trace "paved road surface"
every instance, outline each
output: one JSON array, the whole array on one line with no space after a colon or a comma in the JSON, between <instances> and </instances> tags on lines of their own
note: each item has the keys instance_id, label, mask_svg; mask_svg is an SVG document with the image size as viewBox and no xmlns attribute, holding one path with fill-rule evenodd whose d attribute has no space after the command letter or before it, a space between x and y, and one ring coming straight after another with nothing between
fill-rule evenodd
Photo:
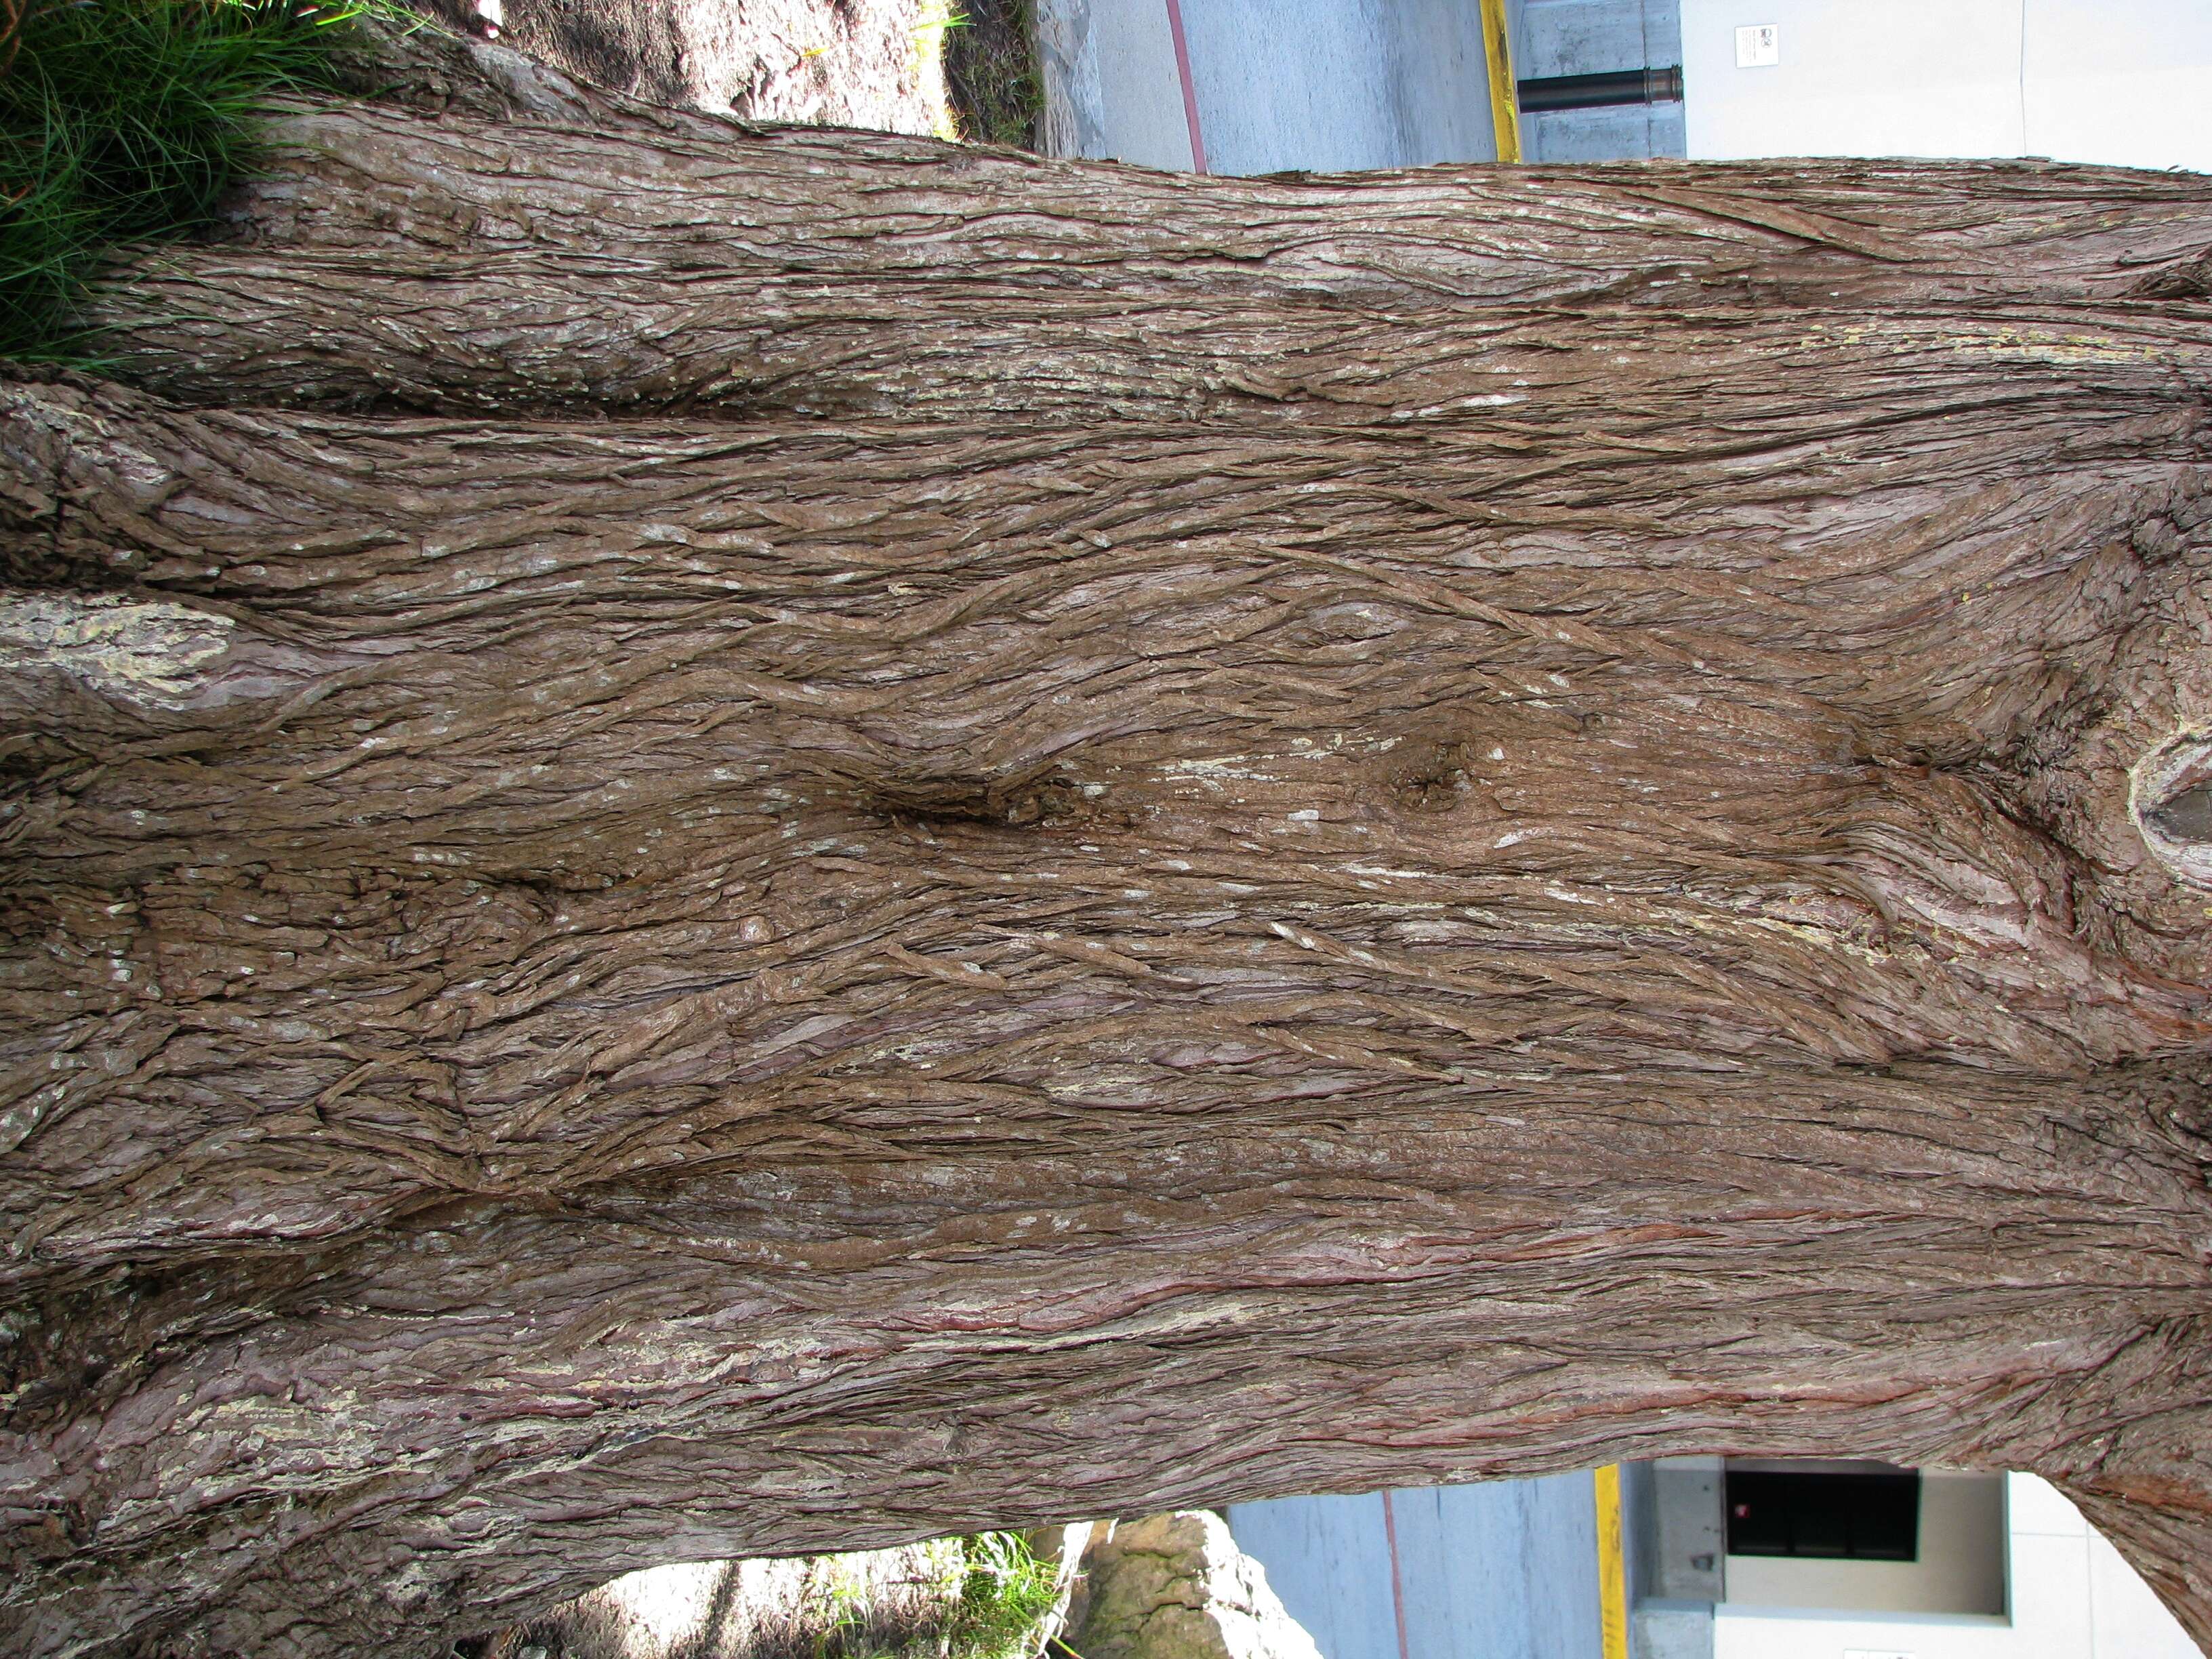
<instances>
[{"instance_id":1,"label":"paved road surface","mask_svg":"<svg viewBox=\"0 0 2212 1659\"><path fill-rule=\"evenodd\" d=\"M1382 167L1495 158L1486 70L1475 0L1180 0L1190 78L1209 171L1237 173ZM1054 154L1112 157L1175 170L1192 167L1189 126L1166 0L1038 0L1038 35L1048 89L1045 147Z\"/></svg>"},{"instance_id":2,"label":"paved road surface","mask_svg":"<svg viewBox=\"0 0 2212 1659\"><path fill-rule=\"evenodd\" d=\"M1595 1498L1592 1477L1584 1473L1531 1480L1393 1492L1386 1525L1383 1495L1288 1499L1231 1507L1230 1526L1240 1547L1260 1560L1288 1611L1313 1634L1325 1659L1597 1659L1601 1646ZM1394 1532L1397 1569L1394 1596L1391 1543Z\"/></svg>"}]
</instances>

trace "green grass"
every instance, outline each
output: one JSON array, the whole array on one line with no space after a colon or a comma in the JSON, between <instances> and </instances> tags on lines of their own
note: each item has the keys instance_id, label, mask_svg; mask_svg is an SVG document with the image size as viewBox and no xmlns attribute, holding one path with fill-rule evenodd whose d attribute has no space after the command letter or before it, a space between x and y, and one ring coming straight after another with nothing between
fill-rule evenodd
<instances>
[{"instance_id":1,"label":"green grass","mask_svg":"<svg viewBox=\"0 0 2212 1659\"><path fill-rule=\"evenodd\" d=\"M115 246L186 234L210 222L225 186L257 158L258 118L272 94L336 88L335 29L361 9L301 0L0 0L0 356L70 357L85 337L76 319L88 283Z\"/></svg>"},{"instance_id":2,"label":"green grass","mask_svg":"<svg viewBox=\"0 0 2212 1659\"><path fill-rule=\"evenodd\" d=\"M944 57L949 97L960 137L971 141L1012 148L1034 149L1038 140L1037 125L1043 106L1042 83L1035 53L1032 0L960 0L951 7L944 38Z\"/></svg>"},{"instance_id":3,"label":"green grass","mask_svg":"<svg viewBox=\"0 0 2212 1659\"><path fill-rule=\"evenodd\" d=\"M1038 1626L1056 1604L1058 1590L1056 1569L1036 1559L1020 1534L991 1531L963 1540L966 1569L958 1608L945 1637L948 1659L1025 1659L1037 1650Z\"/></svg>"},{"instance_id":4,"label":"green grass","mask_svg":"<svg viewBox=\"0 0 2212 1659\"><path fill-rule=\"evenodd\" d=\"M878 1579L854 1557L834 1556L811 1560L804 1601L787 1637L756 1637L753 1650L786 1659L1035 1659L1044 1644L1041 1626L1060 1602L1057 1568L1037 1560L1021 1534L994 1532L921 1545L927 1590L917 1602L896 1593L916 1581Z\"/></svg>"}]
</instances>

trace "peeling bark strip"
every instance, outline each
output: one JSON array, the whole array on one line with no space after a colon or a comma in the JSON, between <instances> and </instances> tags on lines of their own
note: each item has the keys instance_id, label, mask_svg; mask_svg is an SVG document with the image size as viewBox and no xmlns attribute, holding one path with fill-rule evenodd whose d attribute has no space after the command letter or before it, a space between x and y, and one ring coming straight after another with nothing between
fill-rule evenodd
<instances>
[{"instance_id":1,"label":"peeling bark strip","mask_svg":"<svg viewBox=\"0 0 2212 1659\"><path fill-rule=\"evenodd\" d=\"M943 1530L1717 1449L2035 1468L2082 1502L2203 1639L2212 1635L2212 307L2154 273L2212 246L2212 184L2053 167L1690 168L1200 182L849 135L756 134L601 99L488 54L511 103L301 113L302 159L255 190L238 240L167 256L113 301L125 381L0 381L0 846L3 1653L380 1655L502 1623L652 1561L872 1545Z\"/></svg>"}]
</instances>

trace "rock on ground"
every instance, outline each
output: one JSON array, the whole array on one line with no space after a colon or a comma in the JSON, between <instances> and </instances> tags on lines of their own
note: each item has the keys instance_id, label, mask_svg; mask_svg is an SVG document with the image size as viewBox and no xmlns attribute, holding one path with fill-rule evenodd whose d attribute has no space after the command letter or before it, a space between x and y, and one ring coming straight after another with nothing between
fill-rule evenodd
<instances>
[{"instance_id":1,"label":"rock on ground","mask_svg":"<svg viewBox=\"0 0 2212 1659\"><path fill-rule=\"evenodd\" d=\"M1225 1522L1212 1511L1182 1511L1118 1525L1085 1555L1085 1595L1073 1620L1069 1644L1086 1659L1322 1659L1312 1637L1291 1619L1267 1583L1261 1565L1237 1547Z\"/></svg>"}]
</instances>

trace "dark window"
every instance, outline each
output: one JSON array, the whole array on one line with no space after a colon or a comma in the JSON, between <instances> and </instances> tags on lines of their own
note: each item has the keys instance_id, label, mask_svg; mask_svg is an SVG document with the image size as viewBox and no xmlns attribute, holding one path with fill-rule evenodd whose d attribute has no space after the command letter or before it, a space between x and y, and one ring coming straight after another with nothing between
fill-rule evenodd
<instances>
[{"instance_id":1,"label":"dark window","mask_svg":"<svg viewBox=\"0 0 2212 1659\"><path fill-rule=\"evenodd\" d=\"M1731 1554L1906 1561L1917 1559L1920 1477L1916 1470L1886 1473L1790 1473L1730 1469L1726 1475L1728 1552Z\"/></svg>"}]
</instances>

